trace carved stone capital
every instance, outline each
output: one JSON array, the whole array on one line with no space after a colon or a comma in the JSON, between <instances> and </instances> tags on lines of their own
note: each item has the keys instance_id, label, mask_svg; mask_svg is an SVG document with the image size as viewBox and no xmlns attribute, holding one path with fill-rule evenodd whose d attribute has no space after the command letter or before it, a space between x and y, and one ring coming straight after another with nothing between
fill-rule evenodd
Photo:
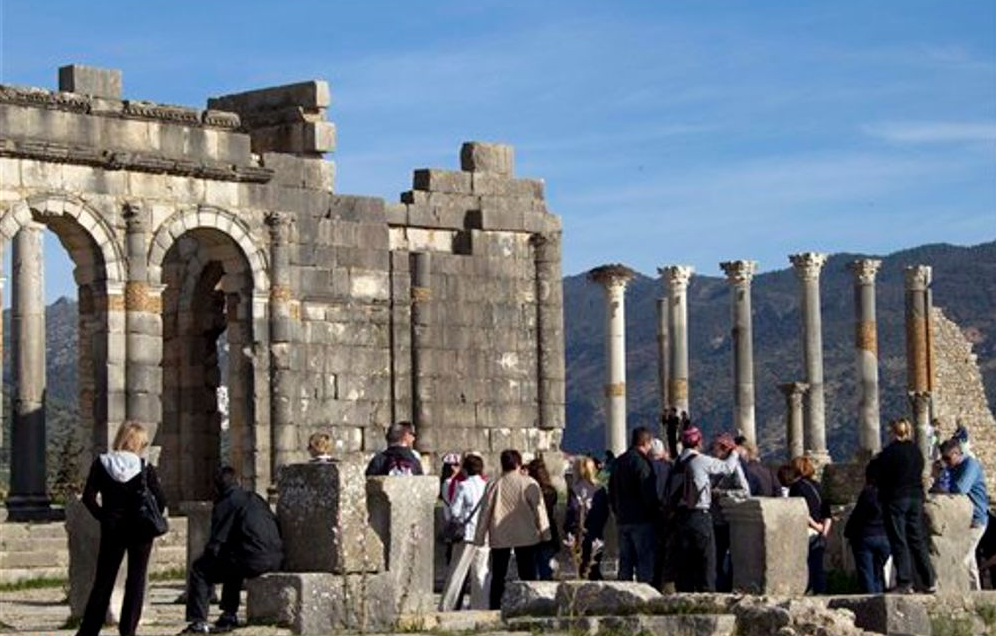
<instances>
[{"instance_id":1,"label":"carved stone capital","mask_svg":"<svg viewBox=\"0 0 996 636\"><path fill-rule=\"evenodd\" d=\"M608 290L625 288L629 281L635 276L635 272L631 269L621 264L608 264L593 269L588 272L588 281L595 282L601 284Z\"/></svg>"},{"instance_id":2,"label":"carved stone capital","mask_svg":"<svg viewBox=\"0 0 996 636\"><path fill-rule=\"evenodd\" d=\"M265 222L270 229L271 235L271 240L276 243L285 243L289 242L291 226L293 222L293 216L285 212L274 211L267 214L265 218Z\"/></svg>"},{"instance_id":3,"label":"carved stone capital","mask_svg":"<svg viewBox=\"0 0 996 636\"><path fill-rule=\"evenodd\" d=\"M126 230L129 234L136 233L145 233L148 228L148 216L144 207L141 201L129 201L124 204L122 215L126 224Z\"/></svg>"},{"instance_id":4,"label":"carved stone capital","mask_svg":"<svg viewBox=\"0 0 996 636\"><path fill-rule=\"evenodd\" d=\"M871 285L875 283L876 276L881 266L882 261L877 259L857 259L847 265L848 270L854 275L856 284L865 285Z\"/></svg>"},{"instance_id":5,"label":"carved stone capital","mask_svg":"<svg viewBox=\"0 0 996 636\"><path fill-rule=\"evenodd\" d=\"M690 280L694 273L694 267L687 265L670 265L657 269L666 283L668 291L671 295L682 294L686 291Z\"/></svg>"},{"instance_id":6,"label":"carved stone capital","mask_svg":"<svg viewBox=\"0 0 996 636\"><path fill-rule=\"evenodd\" d=\"M787 399L789 399L794 402L800 401L809 388L809 384L801 382L790 382L777 385L779 389Z\"/></svg>"},{"instance_id":7,"label":"carved stone capital","mask_svg":"<svg viewBox=\"0 0 996 636\"><path fill-rule=\"evenodd\" d=\"M932 399L930 391L909 391L907 395L911 406L914 412L920 412L928 410Z\"/></svg>"},{"instance_id":8,"label":"carved stone capital","mask_svg":"<svg viewBox=\"0 0 996 636\"><path fill-rule=\"evenodd\" d=\"M789 257L790 262L800 280L805 281L818 280L822 269L826 262L828 257L826 253L810 252L804 252L791 255Z\"/></svg>"},{"instance_id":9,"label":"carved stone capital","mask_svg":"<svg viewBox=\"0 0 996 636\"><path fill-rule=\"evenodd\" d=\"M735 284L750 284L757 267L757 262L750 260L736 260L732 261L721 262L720 267L726 275L728 282Z\"/></svg>"},{"instance_id":10,"label":"carved stone capital","mask_svg":"<svg viewBox=\"0 0 996 636\"><path fill-rule=\"evenodd\" d=\"M905 267L905 287L907 291L925 291L932 282L932 267L927 265L913 265Z\"/></svg>"}]
</instances>

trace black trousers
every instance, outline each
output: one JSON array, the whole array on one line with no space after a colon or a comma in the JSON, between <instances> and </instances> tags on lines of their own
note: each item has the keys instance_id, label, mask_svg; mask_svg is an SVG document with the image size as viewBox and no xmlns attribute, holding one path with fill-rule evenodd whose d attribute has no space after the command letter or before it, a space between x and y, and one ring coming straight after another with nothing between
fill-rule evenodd
<instances>
[{"instance_id":1,"label":"black trousers","mask_svg":"<svg viewBox=\"0 0 996 636\"><path fill-rule=\"evenodd\" d=\"M680 592L714 592L716 585L715 581L716 571L716 552L713 523L711 515L708 511L696 510L679 513L672 543L673 556L671 560L674 566L675 582L676 590Z\"/></svg>"},{"instance_id":2,"label":"black trousers","mask_svg":"<svg viewBox=\"0 0 996 636\"><path fill-rule=\"evenodd\" d=\"M501 601L505 587L505 581L508 571L508 567L512 550L515 551L516 562L519 579L525 581L532 581L537 579L536 557L538 545L512 547L510 548L491 548L491 585L489 597L489 607L493 610L501 609Z\"/></svg>"},{"instance_id":3,"label":"black trousers","mask_svg":"<svg viewBox=\"0 0 996 636\"><path fill-rule=\"evenodd\" d=\"M131 636L135 634L141 615L144 598L148 563L152 547L152 540L137 542L126 537L123 533L102 531L94 581L77 636L97 636L104 625L116 578L125 553L128 554L127 572L124 597L120 615L119 632L122 636Z\"/></svg>"},{"instance_id":4,"label":"black trousers","mask_svg":"<svg viewBox=\"0 0 996 636\"><path fill-rule=\"evenodd\" d=\"M223 613L236 614L240 604L240 594L244 580L256 576L256 573L247 571L229 559L206 553L193 562L188 577L186 616L187 622L208 621L209 601L215 584L221 583L223 587L219 606Z\"/></svg>"},{"instance_id":5,"label":"black trousers","mask_svg":"<svg viewBox=\"0 0 996 636\"><path fill-rule=\"evenodd\" d=\"M935 582L934 572L929 557L929 541L927 537L923 514L923 500L915 497L904 497L889 501L884 505L883 516L886 530L896 571L896 586L903 587L913 584L914 570L921 587L931 588Z\"/></svg>"}]
</instances>

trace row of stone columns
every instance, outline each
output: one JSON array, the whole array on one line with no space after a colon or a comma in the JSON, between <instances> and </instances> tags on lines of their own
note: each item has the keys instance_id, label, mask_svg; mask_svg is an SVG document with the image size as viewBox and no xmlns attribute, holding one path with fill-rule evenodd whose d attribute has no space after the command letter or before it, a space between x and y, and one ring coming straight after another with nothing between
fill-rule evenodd
<instances>
[{"instance_id":1,"label":"row of stone columns","mask_svg":"<svg viewBox=\"0 0 996 636\"><path fill-rule=\"evenodd\" d=\"M787 450L790 457L808 454L821 464L830 461L826 440L820 277L828 255L810 251L789 256L799 284L804 380L778 385L786 400ZM882 261L875 259L858 259L847 265L854 277L855 353L860 395L858 407L859 458L868 458L881 449L875 283ZM690 266L673 265L659 269L668 296L657 301L657 327L659 391L662 407L689 411L687 287L694 270ZM605 388L608 421L605 445L616 454L626 449L625 351L625 289L635 272L621 265L607 265L589 271L589 280L602 284L606 295L606 364L608 372ZM734 425L747 440L756 444L755 395L753 372L751 282L757 266L755 261L741 260L719 263L731 287L731 314L733 349ZM932 370L929 318L931 269L925 265L906 268L907 355L910 399L922 452L929 454L930 397Z\"/></svg>"}]
</instances>

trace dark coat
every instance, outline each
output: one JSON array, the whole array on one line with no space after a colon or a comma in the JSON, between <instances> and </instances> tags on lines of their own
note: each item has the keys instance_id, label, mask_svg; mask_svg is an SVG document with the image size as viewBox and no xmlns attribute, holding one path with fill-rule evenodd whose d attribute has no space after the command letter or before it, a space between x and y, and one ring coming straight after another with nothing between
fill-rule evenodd
<instances>
[{"instance_id":1,"label":"dark coat","mask_svg":"<svg viewBox=\"0 0 996 636\"><path fill-rule=\"evenodd\" d=\"M843 535L851 541L859 540L865 537L882 536L886 534L881 506L878 497L876 486L866 485L859 495L857 502L846 523Z\"/></svg>"},{"instance_id":2,"label":"dark coat","mask_svg":"<svg viewBox=\"0 0 996 636\"><path fill-rule=\"evenodd\" d=\"M873 460L876 464L877 484L880 501L885 502L903 498L924 499L924 489L922 481L922 475L924 467L924 459L918 447L914 441L893 441Z\"/></svg>"},{"instance_id":3,"label":"dark coat","mask_svg":"<svg viewBox=\"0 0 996 636\"><path fill-rule=\"evenodd\" d=\"M128 533L130 529L135 527L136 515L143 492L143 481L141 473L126 482L120 482L112 478L98 458L93 462L82 494L81 501L93 516L100 522L102 531ZM157 501L160 511L164 511L166 507L166 498L161 488L155 468L143 461L143 470L148 487ZM97 494L101 495L101 504L97 503Z\"/></svg>"},{"instance_id":4,"label":"dark coat","mask_svg":"<svg viewBox=\"0 0 996 636\"><path fill-rule=\"evenodd\" d=\"M223 561L235 564L243 570L254 575L279 570L283 557L282 543L276 519L266 502L259 495L231 485L216 498L212 512L210 535L204 552Z\"/></svg>"},{"instance_id":5,"label":"dark coat","mask_svg":"<svg viewBox=\"0 0 996 636\"><path fill-rule=\"evenodd\" d=\"M609 493L610 505L618 524L634 524L651 523L657 520L660 507L657 496L657 481L651 460L632 448L615 460L609 482Z\"/></svg>"},{"instance_id":6,"label":"dark coat","mask_svg":"<svg viewBox=\"0 0 996 636\"><path fill-rule=\"evenodd\" d=\"M398 445L389 447L372 458L366 469L365 476L386 476L392 474L392 469L396 472L410 471L410 475L424 475L421 463L417 456L410 448Z\"/></svg>"}]
</instances>

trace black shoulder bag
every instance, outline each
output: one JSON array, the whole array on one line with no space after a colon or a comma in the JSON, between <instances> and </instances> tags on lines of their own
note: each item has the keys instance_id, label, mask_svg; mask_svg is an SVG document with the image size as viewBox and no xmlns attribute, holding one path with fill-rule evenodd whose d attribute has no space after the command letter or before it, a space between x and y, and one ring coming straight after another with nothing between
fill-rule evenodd
<instances>
[{"instance_id":1,"label":"black shoulder bag","mask_svg":"<svg viewBox=\"0 0 996 636\"><path fill-rule=\"evenodd\" d=\"M146 473L148 466L142 465L142 491L140 495L136 512L136 530L139 535L152 539L164 535L168 530L168 522L160 510L157 499L149 488Z\"/></svg>"}]
</instances>

